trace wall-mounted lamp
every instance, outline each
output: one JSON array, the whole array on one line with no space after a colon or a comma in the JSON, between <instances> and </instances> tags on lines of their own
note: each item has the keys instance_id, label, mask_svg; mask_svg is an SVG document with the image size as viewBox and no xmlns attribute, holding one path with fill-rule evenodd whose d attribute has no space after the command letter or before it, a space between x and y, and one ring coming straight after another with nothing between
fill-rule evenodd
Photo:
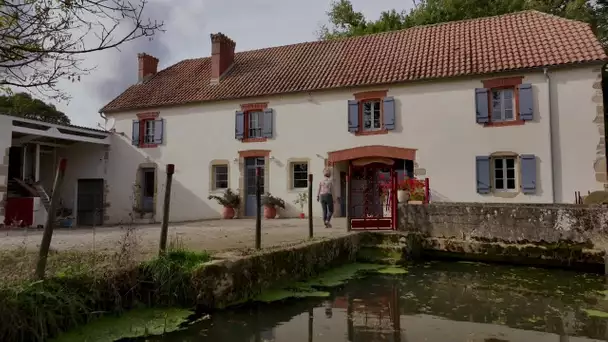
<instances>
[{"instance_id":1,"label":"wall-mounted lamp","mask_svg":"<svg viewBox=\"0 0 608 342\"><path fill-rule=\"evenodd\" d=\"M275 157L274 156L270 156L269 159L273 161L275 160Z\"/></svg>"},{"instance_id":2,"label":"wall-mounted lamp","mask_svg":"<svg viewBox=\"0 0 608 342\"><path fill-rule=\"evenodd\" d=\"M233 161L235 163L237 163L239 160L239 158L234 158Z\"/></svg>"}]
</instances>

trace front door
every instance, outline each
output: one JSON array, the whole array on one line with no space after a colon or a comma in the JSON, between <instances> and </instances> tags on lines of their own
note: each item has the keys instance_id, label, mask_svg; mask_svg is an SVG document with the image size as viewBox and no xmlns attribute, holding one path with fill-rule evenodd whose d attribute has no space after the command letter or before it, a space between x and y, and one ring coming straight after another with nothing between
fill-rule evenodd
<instances>
[{"instance_id":1,"label":"front door","mask_svg":"<svg viewBox=\"0 0 608 342\"><path fill-rule=\"evenodd\" d=\"M77 185L77 224L80 226L99 226L103 224L104 204L103 198L104 194L104 179L79 179Z\"/></svg>"},{"instance_id":2,"label":"front door","mask_svg":"<svg viewBox=\"0 0 608 342\"><path fill-rule=\"evenodd\" d=\"M262 192L263 192L264 186L265 158L263 157L252 157L248 158L245 158L246 177L245 178L245 216L250 216L248 217L256 216L257 211L256 194L256 169L259 169L260 175Z\"/></svg>"},{"instance_id":3,"label":"front door","mask_svg":"<svg viewBox=\"0 0 608 342\"><path fill-rule=\"evenodd\" d=\"M141 199L142 203L141 209L146 213L154 212L154 205L155 183L155 168L142 168L142 195Z\"/></svg>"}]
</instances>

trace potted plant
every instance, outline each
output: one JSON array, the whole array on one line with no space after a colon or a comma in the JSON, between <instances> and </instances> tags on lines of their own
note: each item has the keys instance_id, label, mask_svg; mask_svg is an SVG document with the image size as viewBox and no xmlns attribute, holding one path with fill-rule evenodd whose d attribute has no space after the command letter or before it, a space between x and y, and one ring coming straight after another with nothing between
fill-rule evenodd
<instances>
[{"instance_id":1,"label":"potted plant","mask_svg":"<svg viewBox=\"0 0 608 342\"><path fill-rule=\"evenodd\" d=\"M267 219L271 219L276 217L277 213L277 208L285 209L285 201L277 197L272 196L269 192L262 197L262 204L264 207L264 217Z\"/></svg>"},{"instance_id":2,"label":"potted plant","mask_svg":"<svg viewBox=\"0 0 608 342\"><path fill-rule=\"evenodd\" d=\"M304 207L308 202L308 193L306 192L300 192L302 193L298 193L296 200L294 200L294 204L299 205L301 209L300 218L305 218Z\"/></svg>"},{"instance_id":3,"label":"potted plant","mask_svg":"<svg viewBox=\"0 0 608 342\"><path fill-rule=\"evenodd\" d=\"M239 194L234 192L228 188L222 196L209 195L208 200L216 200L219 204L223 206L222 218L226 219L231 219L235 218L236 210L240 207L241 201Z\"/></svg>"},{"instance_id":4,"label":"potted plant","mask_svg":"<svg viewBox=\"0 0 608 342\"><path fill-rule=\"evenodd\" d=\"M409 191L409 196L408 203L411 204L421 204L424 202L425 198L425 187L424 182L413 178L413 182L411 184Z\"/></svg>"}]
</instances>

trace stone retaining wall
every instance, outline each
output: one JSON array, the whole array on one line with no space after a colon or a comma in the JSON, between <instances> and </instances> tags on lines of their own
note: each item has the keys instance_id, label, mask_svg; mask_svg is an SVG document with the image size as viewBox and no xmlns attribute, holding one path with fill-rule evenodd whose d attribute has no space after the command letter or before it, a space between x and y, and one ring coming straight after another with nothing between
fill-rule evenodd
<instances>
[{"instance_id":1,"label":"stone retaining wall","mask_svg":"<svg viewBox=\"0 0 608 342\"><path fill-rule=\"evenodd\" d=\"M435 203L428 205L400 205L399 210L399 219L398 230L404 232L415 232L427 237L493 242L516 243L553 244L565 241L570 244L580 244L590 248L603 249L608 246L608 208L599 206L536 204L443 203Z\"/></svg>"}]
</instances>

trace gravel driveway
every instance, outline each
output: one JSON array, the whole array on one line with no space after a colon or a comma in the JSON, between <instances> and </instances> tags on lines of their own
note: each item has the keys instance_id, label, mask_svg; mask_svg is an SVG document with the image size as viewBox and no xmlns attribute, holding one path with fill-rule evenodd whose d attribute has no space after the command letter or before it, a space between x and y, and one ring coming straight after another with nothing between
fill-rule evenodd
<instances>
[{"instance_id":1,"label":"gravel driveway","mask_svg":"<svg viewBox=\"0 0 608 342\"><path fill-rule=\"evenodd\" d=\"M176 241L175 236L179 237L178 241L185 247L191 250L204 250L215 252L237 249L253 248L255 241L255 220L245 219L236 220L217 220L170 224L169 229L169 241ZM55 230L51 245L51 250L62 251L82 251L111 252L116 250L125 237L127 230L135 236L139 250L142 254L157 253L160 233L160 224L132 226L128 229L124 227L99 227L94 230L89 228L61 229ZM262 247L273 247L300 242L308 238L308 220L303 219L262 220ZM29 251L38 248L42 237L42 230L24 230L0 231L0 250L8 250L26 247ZM318 219L314 221L315 237L326 237L346 235L345 219L336 219L331 229L324 228L322 220Z\"/></svg>"}]
</instances>

